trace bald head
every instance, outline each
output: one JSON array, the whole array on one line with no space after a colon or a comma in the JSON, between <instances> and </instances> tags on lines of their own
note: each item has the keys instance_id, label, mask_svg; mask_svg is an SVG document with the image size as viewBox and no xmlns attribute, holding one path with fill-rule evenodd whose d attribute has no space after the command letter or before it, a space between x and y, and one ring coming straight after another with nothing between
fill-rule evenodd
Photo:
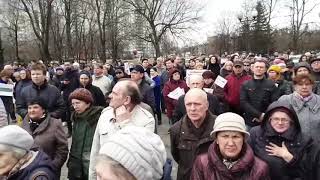
<instances>
[{"instance_id":1,"label":"bald head","mask_svg":"<svg viewBox=\"0 0 320 180\"><path fill-rule=\"evenodd\" d=\"M109 105L114 108L116 108L122 105L136 105L141 103L141 99L140 92L138 86L134 81L128 80L122 80L117 83L112 90L112 92L109 96L110 100L110 104ZM129 99L126 97L130 97Z\"/></svg>"},{"instance_id":2,"label":"bald head","mask_svg":"<svg viewBox=\"0 0 320 180\"><path fill-rule=\"evenodd\" d=\"M193 88L188 91L185 96L185 105L188 117L196 128L199 128L202 124L207 114L207 111L209 107L209 104L207 98L207 94L201 89L197 88Z\"/></svg>"},{"instance_id":3,"label":"bald head","mask_svg":"<svg viewBox=\"0 0 320 180\"><path fill-rule=\"evenodd\" d=\"M188 85L190 89L197 88L202 89L204 85L204 80L202 76L201 75L197 75L197 74L195 75L191 75L189 78L189 83Z\"/></svg>"}]
</instances>

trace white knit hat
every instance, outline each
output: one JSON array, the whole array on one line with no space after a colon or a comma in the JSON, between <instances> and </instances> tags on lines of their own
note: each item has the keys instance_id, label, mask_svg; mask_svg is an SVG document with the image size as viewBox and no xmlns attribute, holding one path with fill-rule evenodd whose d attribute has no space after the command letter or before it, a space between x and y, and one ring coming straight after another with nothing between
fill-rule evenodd
<instances>
[{"instance_id":1,"label":"white knit hat","mask_svg":"<svg viewBox=\"0 0 320 180\"><path fill-rule=\"evenodd\" d=\"M166 159L166 150L164 145L160 137L147 129L142 127L127 126L116 133L110 137L100 150L99 153L103 155L106 155L117 161L129 171L133 176L139 180L151 180L161 179L163 172L163 167L165 163Z\"/></svg>"},{"instance_id":2,"label":"white knit hat","mask_svg":"<svg viewBox=\"0 0 320 180\"><path fill-rule=\"evenodd\" d=\"M0 130L0 144L1 144L17 148L22 149L28 151L30 150L34 143L33 137L26 131L20 127L16 125L6 125L8 126L1 127Z\"/></svg>"},{"instance_id":3,"label":"white knit hat","mask_svg":"<svg viewBox=\"0 0 320 180\"><path fill-rule=\"evenodd\" d=\"M245 122L243 118L239 115L231 112L227 112L227 113L220 114L215 120L215 124L214 125L213 130L210 134L211 136L215 138L217 132L226 131L235 131L243 133L248 137L250 135L246 130Z\"/></svg>"}]
</instances>

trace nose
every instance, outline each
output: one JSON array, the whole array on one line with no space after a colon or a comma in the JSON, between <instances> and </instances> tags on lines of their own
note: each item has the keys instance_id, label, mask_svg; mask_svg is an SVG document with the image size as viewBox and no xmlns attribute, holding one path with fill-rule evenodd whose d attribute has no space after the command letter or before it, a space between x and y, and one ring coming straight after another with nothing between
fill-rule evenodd
<instances>
[{"instance_id":1,"label":"nose","mask_svg":"<svg viewBox=\"0 0 320 180\"><path fill-rule=\"evenodd\" d=\"M233 142L232 138L228 138L226 144L228 146L233 146L234 144L234 140Z\"/></svg>"}]
</instances>

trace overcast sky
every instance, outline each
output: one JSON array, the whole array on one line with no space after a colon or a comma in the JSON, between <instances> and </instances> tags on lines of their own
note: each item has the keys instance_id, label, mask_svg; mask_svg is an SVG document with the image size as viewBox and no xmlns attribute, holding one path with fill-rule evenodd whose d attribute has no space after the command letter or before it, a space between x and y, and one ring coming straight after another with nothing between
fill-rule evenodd
<instances>
[{"instance_id":1,"label":"overcast sky","mask_svg":"<svg viewBox=\"0 0 320 180\"><path fill-rule=\"evenodd\" d=\"M189 37L193 37L190 43L195 44L206 41L207 37L214 35L216 30L215 23L224 16L230 16L234 18L233 20L234 24L238 23L237 14L241 13L243 4L247 1L251 4L255 4L256 0L199 0L204 4L203 21L199 23L197 28L199 32L190 33ZM286 3L290 2L290 0L278 0L277 8L275 10L274 17L272 21L272 26L279 28L285 27L290 25L290 17L288 16L290 12L288 7L286 7ZM319 15L320 11L320 4L305 18L305 22L315 22L313 26L320 28L320 19ZM320 3L320 0L309 0L309 7L316 3Z\"/></svg>"}]
</instances>

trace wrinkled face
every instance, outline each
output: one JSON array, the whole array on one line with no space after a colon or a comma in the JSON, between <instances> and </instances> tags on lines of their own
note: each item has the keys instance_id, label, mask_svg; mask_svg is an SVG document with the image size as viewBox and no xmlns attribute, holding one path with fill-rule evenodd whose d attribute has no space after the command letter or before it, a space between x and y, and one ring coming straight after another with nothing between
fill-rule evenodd
<instances>
[{"instance_id":1,"label":"wrinkled face","mask_svg":"<svg viewBox=\"0 0 320 180\"><path fill-rule=\"evenodd\" d=\"M109 96L110 100L109 106L115 109L123 105L126 100L126 96L124 95L124 91L122 86L118 83L117 83L112 90L112 91Z\"/></svg>"},{"instance_id":2,"label":"wrinkled face","mask_svg":"<svg viewBox=\"0 0 320 180\"><path fill-rule=\"evenodd\" d=\"M81 74L80 77L80 84L85 87L86 86L89 84L90 80L90 78L85 74Z\"/></svg>"},{"instance_id":3,"label":"wrinkled face","mask_svg":"<svg viewBox=\"0 0 320 180\"><path fill-rule=\"evenodd\" d=\"M213 82L215 81L211 78L205 78L204 80L204 84L209 85Z\"/></svg>"},{"instance_id":4,"label":"wrinkled face","mask_svg":"<svg viewBox=\"0 0 320 180\"><path fill-rule=\"evenodd\" d=\"M124 75L123 71L119 70L116 70L115 73L117 78L120 79L123 77L124 77Z\"/></svg>"},{"instance_id":5,"label":"wrinkled face","mask_svg":"<svg viewBox=\"0 0 320 180\"><path fill-rule=\"evenodd\" d=\"M173 80L177 81L180 80L180 73L179 72L175 72L173 75Z\"/></svg>"},{"instance_id":6,"label":"wrinkled face","mask_svg":"<svg viewBox=\"0 0 320 180\"><path fill-rule=\"evenodd\" d=\"M265 74L266 70L266 64L262 62L257 62L255 63L254 63L253 67L253 71L254 75L259 76L263 76Z\"/></svg>"},{"instance_id":7,"label":"wrinkled face","mask_svg":"<svg viewBox=\"0 0 320 180\"><path fill-rule=\"evenodd\" d=\"M315 61L311 63L311 66L314 71L318 72L320 69L320 61Z\"/></svg>"},{"instance_id":8,"label":"wrinkled face","mask_svg":"<svg viewBox=\"0 0 320 180\"><path fill-rule=\"evenodd\" d=\"M191 88L197 88L202 89L204 85L204 81L200 79L192 79L191 77L190 81L189 88L193 89Z\"/></svg>"},{"instance_id":9,"label":"wrinkled face","mask_svg":"<svg viewBox=\"0 0 320 180\"><path fill-rule=\"evenodd\" d=\"M269 71L268 74L269 78L272 79L277 79L278 75L275 71Z\"/></svg>"},{"instance_id":10,"label":"wrinkled face","mask_svg":"<svg viewBox=\"0 0 320 180\"><path fill-rule=\"evenodd\" d=\"M6 152L0 151L0 176L4 176L7 175L16 164L19 161L12 155L14 154L10 152Z\"/></svg>"},{"instance_id":11,"label":"wrinkled face","mask_svg":"<svg viewBox=\"0 0 320 180\"><path fill-rule=\"evenodd\" d=\"M185 97L185 105L187 114L189 118L196 128L200 127L203 122L207 112L208 108L208 102L204 99L196 95L194 96L189 96Z\"/></svg>"},{"instance_id":12,"label":"wrinkled face","mask_svg":"<svg viewBox=\"0 0 320 180\"><path fill-rule=\"evenodd\" d=\"M242 73L243 71L243 66L237 65L233 67L233 72L237 75Z\"/></svg>"},{"instance_id":13,"label":"wrinkled face","mask_svg":"<svg viewBox=\"0 0 320 180\"><path fill-rule=\"evenodd\" d=\"M288 115L286 113L278 111L273 113L269 120L271 125L276 132L279 133L283 133L287 131L290 127L292 121Z\"/></svg>"},{"instance_id":14,"label":"wrinkled face","mask_svg":"<svg viewBox=\"0 0 320 180\"><path fill-rule=\"evenodd\" d=\"M216 142L218 145L221 155L225 158L231 158L229 159L237 158L239 155L242 149L242 147L244 143L244 137L242 133L241 132L231 131L222 131L217 133Z\"/></svg>"},{"instance_id":15,"label":"wrinkled face","mask_svg":"<svg viewBox=\"0 0 320 180\"><path fill-rule=\"evenodd\" d=\"M32 105L28 105L28 114L30 118L35 120L39 119L44 115L45 111L40 105L36 104Z\"/></svg>"},{"instance_id":16,"label":"wrinkled face","mask_svg":"<svg viewBox=\"0 0 320 180\"><path fill-rule=\"evenodd\" d=\"M31 78L34 84L35 83L37 85L39 85L43 84L46 78L46 75L42 73L44 72L41 70L31 70Z\"/></svg>"},{"instance_id":17,"label":"wrinkled face","mask_svg":"<svg viewBox=\"0 0 320 180\"><path fill-rule=\"evenodd\" d=\"M302 74L306 75L310 74L309 70L305 67L301 67L297 69L299 70L296 71L296 75L304 75Z\"/></svg>"},{"instance_id":18,"label":"wrinkled face","mask_svg":"<svg viewBox=\"0 0 320 180\"><path fill-rule=\"evenodd\" d=\"M148 60L144 60L142 63L142 65L145 69L146 68L150 65L149 64Z\"/></svg>"},{"instance_id":19,"label":"wrinkled face","mask_svg":"<svg viewBox=\"0 0 320 180\"><path fill-rule=\"evenodd\" d=\"M303 80L294 86L296 92L302 96L302 97L306 97L310 95L311 95L313 87L313 85L309 80L305 79Z\"/></svg>"},{"instance_id":20,"label":"wrinkled face","mask_svg":"<svg viewBox=\"0 0 320 180\"><path fill-rule=\"evenodd\" d=\"M73 109L74 107L75 112L79 114L84 112L84 111L90 107L90 102L89 104L83 101L76 99L72 99L71 104L72 102Z\"/></svg>"},{"instance_id":21,"label":"wrinkled face","mask_svg":"<svg viewBox=\"0 0 320 180\"><path fill-rule=\"evenodd\" d=\"M22 79L26 79L26 71L25 70L21 70L20 73L20 78Z\"/></svg>"},{"instance_id":22,"label":"wrinkled face","mask_svg":"<svg viewBox=\"0 0 320 180\"><path fill-rule=\"evenodd\" d=\"M130 76L131 74L131 80L132 80L136 82L142 79L144 75L144 74L134 70L132 70Z\"/></svg>"}]
</instances>

